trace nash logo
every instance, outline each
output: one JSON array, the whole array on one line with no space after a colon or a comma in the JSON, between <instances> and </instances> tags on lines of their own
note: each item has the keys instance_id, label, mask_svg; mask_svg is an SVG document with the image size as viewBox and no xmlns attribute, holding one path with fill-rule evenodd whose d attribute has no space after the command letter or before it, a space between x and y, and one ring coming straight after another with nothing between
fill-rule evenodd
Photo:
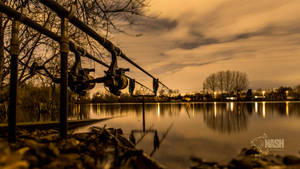
<instances>
[{"instance_id":1,"label":"nash logo","mask_svg":"<svg viewBox=\"0 0 300 169\"><path fill-rule=\"evenodd\" d=\"M284 148L284 139L280 138L269 138L267 134L265 133L261 136L259 136L251 140L251 146L255 146L256 147L264 153L268 153L273 150L278 151L283 150Z\"/></svg>"}]
</instances>

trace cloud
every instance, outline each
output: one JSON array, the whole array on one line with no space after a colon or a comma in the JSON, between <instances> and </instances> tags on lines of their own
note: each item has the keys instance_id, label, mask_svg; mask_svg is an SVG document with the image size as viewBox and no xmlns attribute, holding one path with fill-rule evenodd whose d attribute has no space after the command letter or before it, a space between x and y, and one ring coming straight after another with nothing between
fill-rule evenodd
<instances>
[{"instance_id":1,"label":"cloud","mask_svg":"<svg viewBox=\"0 0 300 169\"><path fill-rule=\"evenodd\" d=\"M175 20L174 20L167 18L149 17L140 16L136 16L136 17L131 18L131 23L132 23L131 27L135 30L139 32L156 33L164 33L167 31L169 31L176 28L178 24L179 23Z\"/></svg>"},{"instance_id":2,"label":"cloud","mask_svg":"<svg viewBox=\"0 0 300 169\"><path fill-rule=\"evenodd\" d=\"M220 41L216 39L210 38L202 38L204 39L200 38L202 39L193 40L190 42L186 41L180 42L175 42L175 46L182 49L190 49L199 48L197 47L208 45L220 43Z\"/></svg>"},{"instance_id":3,"label":"cloud","mask_svg":"<svg viewBox=\"0 0 300 169\"><path fill-rule=\"evenodd\" d=\"M205 35L201 32L195 32L195 30L190 30L187 36L183 37L182 40L176 41L174 46L177 48L186 49L191 49L198 48L202 46L217 44L223 43L227 43L242 40L246 40L250 38L261 36L263 37L284 36L296 34L300 34L300 22L299 24L295 23L297 24L293 24L282 26L270 25L260 29L253 32L244 32L236 34L232 34L229 38L228 35L224 33L223 37L216 38L212 37L205 37Z\"/></svg>"}]
</instances>

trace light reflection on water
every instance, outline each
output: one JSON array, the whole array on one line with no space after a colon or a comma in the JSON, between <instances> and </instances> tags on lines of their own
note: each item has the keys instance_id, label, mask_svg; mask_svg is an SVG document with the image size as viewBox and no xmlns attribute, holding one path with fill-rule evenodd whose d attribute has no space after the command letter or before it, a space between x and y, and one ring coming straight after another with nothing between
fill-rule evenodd
<instances>
[{"instance_id":1,"label":"light reflection on water","mask_svg":"<svg viewBox=\"0 0 300 169\"><path fill-rule=\"evenodd\" d=\"M299 137L300 123L300 102L260 102L238 103L234 102L220 103L215 102L211 103L163 103L145 104L145 128L157 131L161 139L171 124L173 124L173 126L156 152L153 157L169 168L187 168L191 165L190 156L195 156L200 157L209 161L217 161L223 163L230 161L233 157L237 155L243 147L249 147L251 140L266 133L271 138L280 138L285 140L284 150L274 153L285 154L292 154L297 155L300 148ZM115 116L119 118L95 124L102 127L105 123L109 127L122 128L124 132L128 137L132 130L143 130L142 104L95 104L93 105L81 105L81 110L90 112L83 112L80 114L90 114L84 116L91 118L108 117ZM153 149L153 134L147 134L137 146L149 154ZM81 131L87 131L89 127L85 127L78 130ZM136 140L143 135L136 135Z\"/></svg>"}]
</instances>

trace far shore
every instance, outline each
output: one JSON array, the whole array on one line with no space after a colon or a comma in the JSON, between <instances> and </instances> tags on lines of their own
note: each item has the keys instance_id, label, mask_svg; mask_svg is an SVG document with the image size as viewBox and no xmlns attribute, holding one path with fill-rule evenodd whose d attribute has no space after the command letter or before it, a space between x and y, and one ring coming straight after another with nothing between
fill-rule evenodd
<instances>
[{"instance_id":1,"label":"far shore","mask_svg":"<svg viewBox=\"0 0 300 169\"><path fill-rule=\"evenodd\" d=\"M296 100L217 100L199 101L192 101L178 100L174 101L164 100L157 100L159 101L151 100L149 101L145 100L145 103L182 103L219 103L226 103L230 102L243 103L260 102L267 102L271 103L284 102L299 102L300 104L300 100L298 99ZM141 104L144 102L141 100L139 101L112 101L94 102L76 102L74 103L81 104Z\"/></svg>"}]
</instances>

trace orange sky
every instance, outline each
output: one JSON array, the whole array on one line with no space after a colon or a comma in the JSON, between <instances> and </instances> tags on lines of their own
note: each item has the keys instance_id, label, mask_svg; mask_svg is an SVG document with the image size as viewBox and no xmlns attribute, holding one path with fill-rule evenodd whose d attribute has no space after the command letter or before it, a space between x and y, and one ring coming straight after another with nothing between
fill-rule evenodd
<instances>
[{"instance_id":1,"label":"orange sky","mask_svg":"<svg viewBox=\"0 0 300 169\"><path fill-rule=\"evenodd\" d=\"M277 87L281 85L295 85L300 84L300 17L299 13L300 5L300 0L260 0L258 1L248 0L157 0L152 0L147 11L149 16L157 16L152 19L139 18L138 21L142 24L134 28L136 34L142 33L144 36L137 37L120 34L114 36L112 41L119 45L124 52L131 58L155 75L156 75L169 87L175 89L179 89L186 92L190 92L202 90L202 84L204 80L209 74L222 70L235 70L247 73L250 81L250 88L260 88ZM137 77L137 79L142 81L146 80L149 87L152 80L132 69L131 74Z\"/></svg>"}]
</instances>

